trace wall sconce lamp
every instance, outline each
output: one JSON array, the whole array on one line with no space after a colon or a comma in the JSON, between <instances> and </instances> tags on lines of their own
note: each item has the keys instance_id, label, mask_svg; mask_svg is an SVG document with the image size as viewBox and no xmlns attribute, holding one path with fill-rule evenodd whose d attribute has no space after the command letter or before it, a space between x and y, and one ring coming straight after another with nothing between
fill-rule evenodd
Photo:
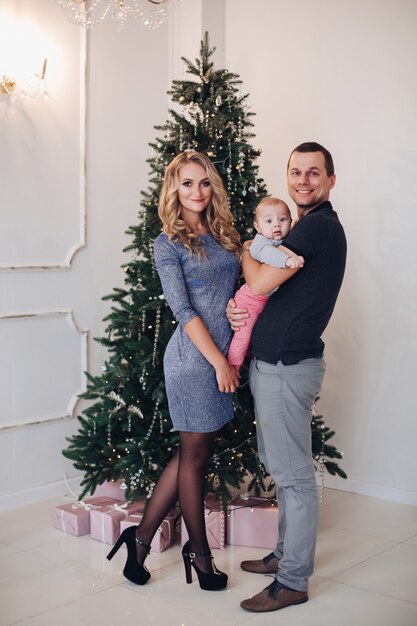
<instances>
[{"instance_id":1,"label":"wall sconce lamp","mask_svg":"<svg viewBox=\"0 0 417 626\"><path fill-rule=\"evenodd\" d=\"M11 95L13 92L16 86L16 82L14 78L5 75L4 74L0 83L0 93L3 95Z\"/></svg>"},{"instance_id":2,"label":"wall sconce lamp","mask_svg":"<svg viewBox=\"0 0 417 626\"><path fill-rule=\"evenodd\" d=\"M23 97L28 96L34 98L47 95L46 86L46 77L47 59L45 58L44 60L41 74L35 74L36 82L32 79L28 80L17 81L14 77L3 75L0 81L0 94L4 96L13 96L15 97L19 95Z\"/></svg>"}]
</instances>

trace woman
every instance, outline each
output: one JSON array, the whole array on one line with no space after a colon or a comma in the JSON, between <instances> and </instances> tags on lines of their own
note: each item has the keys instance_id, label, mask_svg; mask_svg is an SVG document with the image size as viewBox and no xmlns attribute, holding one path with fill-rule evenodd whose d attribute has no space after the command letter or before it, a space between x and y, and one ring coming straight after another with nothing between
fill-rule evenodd
<instances>
[{"instance_id":1,"label":"woman","mask_svg":"<svg viewBox=\"0 0 417 626\"><path fill-rule=\"evenodd\" d=\"M155 261L165 297L178 323L164 355L164 370L169 409L174 429L179 431L180 440L179 449L161 475L139 526L125 529L109 556L109 560L124 541L127 545L128 557L124 573L129 580L138 584L145 584L151 575L143 565L153 537L162 521L178 500L190 538L182 550L187 584L192 582L191 566L196 571L201 589L212 590L226 588L227 575L216 569L207 541L204 517L204 495L206 470L213 442L219 429L233 417L232 395L238 384L238 376L226 357L232 334L225 315L226 304L233 295L239 268L240 243L238 234L232 225L232 216L227 203L227 197L219 174L209 159L200 152L187 151L177 156L167 167L159 203L159 216L163 225L163 231L154 242Z\"/></svg>"}]
</instances>

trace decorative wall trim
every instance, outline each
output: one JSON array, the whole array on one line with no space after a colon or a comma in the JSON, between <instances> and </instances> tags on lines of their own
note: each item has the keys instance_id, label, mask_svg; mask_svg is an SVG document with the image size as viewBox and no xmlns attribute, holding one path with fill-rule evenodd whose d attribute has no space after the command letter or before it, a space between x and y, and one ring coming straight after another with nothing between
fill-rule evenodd
<instances>
[{"instance_id":1,"label":"decorative wall trim","mask_svg":"<svg viewBox=\"0 0 417 626\"><path fill-rule=\"evenodd\" d=\"M0 264L0 272L11 271L42 271L47 270L52 271L69 269L74 258L78 251L86 246L86 101L87 79L87 34L86 29L80 28L80 88L79 114L80 118L79 137L80 146L79 165L79 241L75 242L68 250L64 262L55 264L43 263Z\"/></svg>"},{"instance_id":2,"label":"decorative wall trim","mask_svg":"<svg viewBox=\"0 0 417 626\"><path fill-rule=\"evenodd\" d=\"M44 425L50 423L62 422L72 420L74 416L72 414L68 415L56 416L48 419L29 420L24 422L20 422L16 424L8 423L10 424L0 425L0 431L20 430L28 427L29 426Z\"/></svg>"},{"instance_id":3,"label":"decorative wall trim","mask_svg":"<svg viewBox=\"0 0 417 626\"><path fill-rule=\"evenodd\" d=\"M25 428L29 426L42 425L69 420L74 418L77 403L79 399L79 395L86 390L87 382L86 372L87 368L88 341L88 331L80 328L75 321L72 310L61 310L57 311L49 311L25 313L13 313L0 315L0 322L32 319L55 318L65 317L69 325L74 331L80 335L81 347L81 361L80 366L81 382L81 389L75 390L68 403L66 413L52 416L44 419L38 418L24 420L14 423L12 422L0 424L0 431L15 430Z\"/></svg>"}]
</instances>

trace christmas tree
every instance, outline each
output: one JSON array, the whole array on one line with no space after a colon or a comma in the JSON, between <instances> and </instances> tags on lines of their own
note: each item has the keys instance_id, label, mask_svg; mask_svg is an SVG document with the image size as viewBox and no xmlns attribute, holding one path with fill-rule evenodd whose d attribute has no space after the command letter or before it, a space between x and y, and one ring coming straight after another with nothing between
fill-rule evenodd
<instances>
[{"instance_id":1,"label":"christmas tree","mask_svg":"<svg viewBox=\"0 0 417 626\"><path fill-rule=\"evenodd\" d=\"M132 500L146 492L149 497L160 474L178 446L178 433L172 430L164 387L163 354L176 323L164 298L153 260L153 242L162 229L156 210L165 169L174 156L187 149L194 149L209 156L222 176L234 217L235 225L243 240L253 237L252 225L254 208L267 191L255 162L260 152L251 146L252 112L248 111L247 94L242 94L240 77L224 69L215 70L210 59L213 53L206 34L201 44L200 57L193 63L183 58L192 80L175 80L169 93L176 107L169 110L169 120L163 125L155 127L159 134L155 142L150 144L152 155L148 160L150 167L150 186L143 192L138 224L127 229L133 241L126 249L133 258L124 266L126 287L114 289L105 299L112 301L111 312L106 318L106 336L98 340L109 354L98 377L89 375L87 391L81 396L92 402L79 417L80 427L63 452L83 474L81 498L105 481L124 479L127 499ZM235 418L220 431L210 463L207 479L207 489L225 502L231 498L231 487L239 489L247 477L245 489L258 493L272 488L257 453L252 399L245 369L234 400ZM345 476L333 458L341 458L340 452L325 442L335 434L325 427L321 416L315 416L312 423L313 437L312 457L331 473Z\"/></svg>"}]
</instances>

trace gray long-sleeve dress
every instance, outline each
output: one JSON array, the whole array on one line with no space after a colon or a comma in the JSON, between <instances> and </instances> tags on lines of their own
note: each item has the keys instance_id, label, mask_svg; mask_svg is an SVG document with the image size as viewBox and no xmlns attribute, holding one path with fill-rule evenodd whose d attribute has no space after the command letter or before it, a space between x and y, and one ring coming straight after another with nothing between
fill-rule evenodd
<instances>
[{"instance_id":1,"label":"gray long-sleeve dress","mask_svg":"<svg viewBox=\"0 0 417 626\"><path fill-rule=\"evenodd\" d=\"M156 266L161 282L164 295L178 323L177 327L167 346L164 357L164 369L166 389L170 414L175 430L193 432L212 432L217 430L233 418L232 394L219 392L214 369L191 341L183 327L197 315L201 318L218 348L226 356L232 333L225 314L227 302L233 296L239 267L236 257L217 243L211 234L201 236L206 256L200 259L195 253L190 257L190 252L180 243L170 241L165 233L161 233L154 242L154 253Z\"/></svg>"}]
</instances>

